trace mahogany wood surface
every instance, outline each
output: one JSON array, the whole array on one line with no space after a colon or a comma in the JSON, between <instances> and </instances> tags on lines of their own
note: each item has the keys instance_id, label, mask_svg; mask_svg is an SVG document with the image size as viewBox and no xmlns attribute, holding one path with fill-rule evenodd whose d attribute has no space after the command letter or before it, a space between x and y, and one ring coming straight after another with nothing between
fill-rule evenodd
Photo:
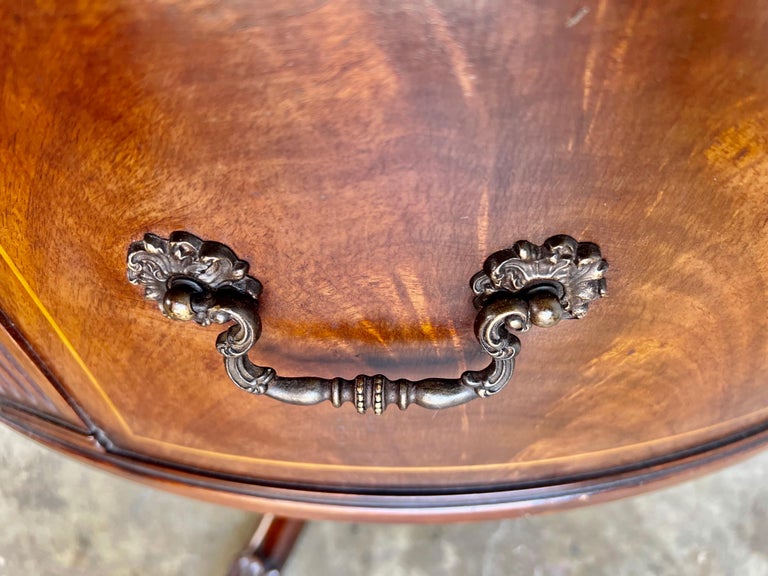
<instances>
[{"instance_id":1,"label":"mahogany wood surface","mask_svg":"<svg viewBox=\"0 0 768 576\"><path fill-rule=\"evenodd\" d=\"M305 522L299 520L277 517L272 514L265 514L260 520L252 537L247 546L231 565L227 576L247 576L255 574L270 574L270 576L278 576L303 530Z\"/></svg>"},{"instance_id":2,"label":"mahogany wood surface","mask_svg":"<svg viewBox=\"0 0 768 576\"><path fill-rule=\"evenodd\" d=\"M113 447L172 465L252 482L358 493L452 493L551 485L615 470L643 471L659 461L754 430L768 421L768 316L765 311L768 260L768 14L761 3L693 2L364 2L183 2L1 3L0 96L0 306L70 400L74 399ZM392 378L452 377L487 362L471 331L474 318L468 281L487 255L522 238L538 243L560 232L598 244L609 263L609 298L594 304L587 318L524 334L515 377L498 396L439 412L414 408L361 417L350 408L296 407L245 394L229 383L214 345L216 329L170 322L125 279L125 250L148 231L165 236L176 229L228 244L266 287L260 310L264 333L251 356L285 375L343 376L381 372Z\"/></svg>"},{"instance_id":3,"label":"mahogany wood surface","mask_svg":"<svg viewBox=\"0 0 768 576\"><path fill-rule=\"evenodd\" d=\"M56 386L49 372L41 369L34 360L36 356L33 350L20 344L19 335L4 317L0 314L0 405L17 410L28 411L62 425L86 431L87 427L74 407L61 395L61 388Z\"/></svg>"},{"instance_id":4,"label":"mahogany wood surface","mask_svg":"<svg viewBox=\"0 0 768 576\"><path fill-rule=\"evenodd\" d=\"M666 461L648 462L639 469L604 471L590 478L574 479L557 484L522 486L507 489L490 486L472 492L399 494L334 492L303 487L293 488L235 480L198 470L186 470L166 462L158 463L140 455L131 455L110 444L103 434L87 434L36 416L27 411L0 404L0 421L35 440L90 464L158 488L218 503L263 512L268 509L285 517L366 521L443 522L501 518L597 503L665 486L738 461L763 448L768 440L768 427L763 425L700 447L698 451L672 453Z\"/></svg>"}]
</instances>

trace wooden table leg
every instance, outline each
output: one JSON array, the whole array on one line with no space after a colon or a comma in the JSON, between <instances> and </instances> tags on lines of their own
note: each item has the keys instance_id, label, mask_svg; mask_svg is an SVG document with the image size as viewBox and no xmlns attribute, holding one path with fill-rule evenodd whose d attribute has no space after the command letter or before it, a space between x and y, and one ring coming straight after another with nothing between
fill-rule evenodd
<instances>
[{"instance_id":1,"label":"wooden table leg","mask_svg":"<svg viewBox=\"0 0 768 576\"><path fill-rule=\"evenodd\" d=\"M226 576L278 576L302 530L304 526L305 521L278 517L272 514L264 514L247 546L233 563Z\"/></svg>"}]
</instances>

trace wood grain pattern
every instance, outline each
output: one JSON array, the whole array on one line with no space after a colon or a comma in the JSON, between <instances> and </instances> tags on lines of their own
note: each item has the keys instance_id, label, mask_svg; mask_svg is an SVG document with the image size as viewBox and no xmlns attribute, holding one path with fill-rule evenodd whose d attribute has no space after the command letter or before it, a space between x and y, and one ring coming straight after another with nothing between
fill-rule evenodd
<instances>
[{"instance_id":1,"label":"wood grain pattern","mask_svg":"<svg viewBox=\"0 0 768 576\"><path fill-rule=\"evenodd\" d=\"M645 462L714 441L767 421L768 319L765 308L768 280L768 15L759 2L668 2L586 3L587 12L559 2L387 2L183 3L170 1L27 6L2 2L0 170L3 209L0 213L0 306L115 445L159 460L264 481L364 490L471 489L478 486L542 483ZM264 331L253 358L287 375L343 376L381 372L392 378L451 377L485 362L472 333L473 311L467 281L489 253L524 237L537 243L558 232L598 243L610 264L609 299L597 303L587 319L525 334L516 376L502 395L453 410L390 412L381 418L360 418L354 411L284 406L244 395L228 382L213 346L215 331L168 322L124 278L127 245L149 231L165 236L176 228L226 243L247 260L265 288L261 309Z\"/></svg>"},{"instance_id":2,"label":"wood grain pattern","mask_svg":"<svg viewBox=\"0 0 768 576\"><path fill-rule=\"evenodd\" d=\"M80 417L62 396L51 380L51 375L44 372L30 360L32 351L22 346L12 335L13 327L7 324L7 319L0 315L0 405L28 411L83 429L86 427Z\"/></svg>"},{"instance_id":3,"label":"wood grain pattern","mask_svg":"<svg viewBox=\"0 0 768 576\"><path fill-rule=\"evenodd\" d=\"M560 484L511 488L479 489L471 492L398 494L388 493L359 493L268 485L212 475L198 469L185 470L165 462L159 463L134 455L106 450L92 437L29 414L0 406L0 421L41 443L114 473L163 489L221 504L259 511L271 510L282 516L299 518L374 521L443 522L501 518L603 502L678 482L741 460L764 448L768 438L766 426L743 431L735 437L725 438L696 452L672 454L666 461L647 462L640 469L610 470L590 478L572 479Z\"/></svg>"},{"instance_id":4,"label":"wood grain pattern","mask_svg":"<svg viewBox=\"0 0 768 576\"><path fill-rule=\"evenodd\" d=\"M2 347L0 351L0 397L7 401L16 402L36 408L55 414L59 412L55 404L44 393L38 384L28 377L20 366L18 361L11 355L7 348Z\"/></svg>"}]
</instances>

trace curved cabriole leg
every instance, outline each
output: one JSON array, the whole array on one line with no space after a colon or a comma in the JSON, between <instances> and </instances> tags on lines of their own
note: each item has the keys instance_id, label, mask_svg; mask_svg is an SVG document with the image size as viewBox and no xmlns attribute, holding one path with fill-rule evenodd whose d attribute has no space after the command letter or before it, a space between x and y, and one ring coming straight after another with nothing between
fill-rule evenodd
<instances>
[{"instance_id":1,"label":"curved cabriole leg","mask_svg":"<svg viewBox=\"0 0 768 576\"><path fill-rule=\"evenodd\" d=\"M202 325L233 323L217 340L217 349L224 357L225 369L231 380L244 391L297 405L314 405L328 400L336 407L351 402L361 414L369 410L381 415L390 404L404 409L413 404L429 409L448 408L498 393L511 379L521 342L514 333L527 331L531 326L550 327L564 319L585 317L589 302L606 295L605 275L607 265L595 243L581 243L565 235L550 237L541 247L523 240L486 258L482 271L474 275L470 282L478 312L474 326L477 340L492 359L485 369L465 372L455 379L391 380L382 375L360 375L352 379L278 376L273 368L257 366L247 356L262 332L257 300L263 288L258 280L247 275L248 265L221 243L204 241L187 232L175 232L166 240L152 234L131 245L128 254L128 280L145 287L145 298L158 301L163 315L176 320L193 320Z\"/></svg>"},{"instance_id":2,"label":"curved cabriole leg","mask_svg":"<svg viewBox=\"0 0 768 576\"><path fill-rule=\"evenodd\" d=\"M280 517L271 514L264 514L247 546L240 554L230 567L227 576L278 576L289 556L304 527L305 521Z\"/></svg>"}]
</instances>

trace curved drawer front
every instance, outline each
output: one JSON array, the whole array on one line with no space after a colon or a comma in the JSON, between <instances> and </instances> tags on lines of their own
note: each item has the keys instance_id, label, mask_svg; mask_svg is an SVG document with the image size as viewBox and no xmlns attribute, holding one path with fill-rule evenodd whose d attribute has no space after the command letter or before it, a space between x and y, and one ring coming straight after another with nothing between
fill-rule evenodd
<instances>
[{"instance_id":1,"label":"curved drawer front","mask_svg":"<svg viewBox=\"0 0 768 576\"><path fill-rule=\"evenodd\" d=\"M558 2L439 3L303 2L284 3L134 2L82 8L65 2L48 11L7 4L2 13L3 87L0 306L66 392L101 431L109 449L247 482L366 492L469 492L497 487L549 485L617 470L640 470L756 429L768 420L768 316L765 311L768 276L768 23L760 3L710 3L706 13L684 1L610 4L570 13ZM177 229L232 246L264 286L258 309L264 331L250 357L288 377L353 378L359 374L382 374L391 379L451 378L488 365L472 331L475 312L467 283L488 255L522 238L538 244L557 233L596 243L610 263L610 295L590 309L589 319L526 333L513 380L496 396L437 412L414 407L373 418L323 404L309 408L278 403L237 390L223 371L210 329L166 321L125 279L125 249L150 231L165 237Z\"/></svg>"}]
</instances>

